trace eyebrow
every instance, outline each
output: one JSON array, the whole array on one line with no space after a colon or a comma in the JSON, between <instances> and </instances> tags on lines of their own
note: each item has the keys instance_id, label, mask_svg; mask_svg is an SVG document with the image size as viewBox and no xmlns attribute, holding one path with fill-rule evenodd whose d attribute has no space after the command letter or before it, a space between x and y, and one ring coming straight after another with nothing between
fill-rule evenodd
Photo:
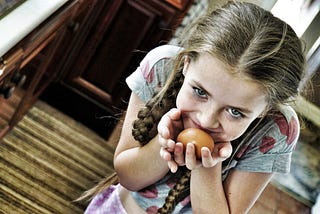
<instances>
[{"instance_id":1,"label":"eyebrow","mask_svg":"<svg viewBox=\"0 0 320 214\"><path fill-rule=\"evenodd\" d=\"M231 106L228 105L229 108L237 109L238 110L245 114L251 114L252 112L252 111L246 108L241 107ZM200 82L193 80L194 83L205 92L208 96L213 97L211 93L210 93L206 90L204 88Z\"/></svg>"},{"instance_id":2,"label":"eyebrow","mask_svg":"<svg viewBox=\"0 0 320 214\"><path fill-rule=\"evenodd\" d=\"M252 111L246 108L236 107L232 106L228 106L230 107L238 110L242 112L243 113L247 114L251 114L252 112Z\"/></svg>"},{"instance_id":3,"label":"eyebrow","mask_svg":"<svg viewBox=\"0 0 320 214\"><path fill-rule=\"evenodd\" d=\"M202 89L200 90L203 90L207 95L212 97L212 94L210 93L206 90L204 88L200 82L193 80L191 81L194 82L195 85L198 85L196 86Z\"/></svg>"}]
</instances>

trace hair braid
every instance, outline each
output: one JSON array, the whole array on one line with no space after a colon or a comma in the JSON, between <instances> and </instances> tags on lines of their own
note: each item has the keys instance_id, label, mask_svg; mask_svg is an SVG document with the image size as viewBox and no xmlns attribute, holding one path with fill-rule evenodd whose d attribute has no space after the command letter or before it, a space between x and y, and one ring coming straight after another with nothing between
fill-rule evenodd
<instances>
[{"instance_id":1,"label":"hair braid","mask_svg":"<svg viewBox=\"0 0 320 214\"><path fill-rule=\"evenodd\" d=\"M164 92L163 96L157 95L147 102L145 106L138 113L138 119L134 120L132 132L133 137L143 145L147 144L156 134L156 126L164 114L169 111L169 109L175 106L175 102L178 92L182 85L184 76L180 70L179 72L175 73L173 80L169 85L167 90Z\"/></svg>"},{"instance_id":2,"label":"hair braid","mask_svg":"<svg viewBox=\"0 0 320 214\"><path fill-rule=\"evenodd\" d=\"M171 213L174 209L177 203L183 199L185 197L190 194L190 183L191 171L185 168L183 176L181 177L175 185L169 192L167 197L166 197L164 205L160 208L158 209L157 213L160 214L166 214Z\"/></svg>"}]
</instances>

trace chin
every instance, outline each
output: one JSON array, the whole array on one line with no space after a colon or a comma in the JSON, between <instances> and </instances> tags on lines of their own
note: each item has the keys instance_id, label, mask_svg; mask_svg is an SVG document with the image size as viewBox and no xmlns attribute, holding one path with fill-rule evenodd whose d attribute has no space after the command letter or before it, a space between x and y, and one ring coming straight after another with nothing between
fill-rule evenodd
<instances>
[{"instance_id":1,"label":"chin","mask_svg":"<svg viewBox=\"0 0 320 214\"><path fill-rule=\"evenodd\" d=\"M218 142L229 142L234 140L237 139L237 138L225 136L219 135L215 135L213 134L212 136L215 141Z\"/></svg>"}]
</instances>

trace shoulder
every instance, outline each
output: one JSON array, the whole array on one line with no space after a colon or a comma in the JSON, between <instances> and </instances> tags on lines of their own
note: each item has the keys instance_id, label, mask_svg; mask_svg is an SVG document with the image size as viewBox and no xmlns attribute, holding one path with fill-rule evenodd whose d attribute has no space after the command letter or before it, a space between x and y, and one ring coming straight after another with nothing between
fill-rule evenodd
<instances>
[{"instance_id":1,"label":"shoulder","mask_svg":"<svg viewBox=\"0 0 320 214\"><path fill-rule=\"evenodd\" d=\"M180 47L172 45L161 45L163 46L159 46L149 51L145 57L142 61L148 60L151 64L155 64L158 61L164 58L171 58L175 56L183 49Z\"/></svg>"},{"instance_id":2,"label":"shoulder","mask_svg":"<svg viewBox=\"0 0 320 214\"><path fill-rule=\"evenodd\" d=\"M286 139L286 144L291 144L295 143L298 139L300 132L300 126L298 117L296 113L292 107L285 105L281 105L280 107L279 105L279 110L280 114L275 115L273 118L274 124L275 124L274 128L279 131L279 134Z\"/></svg>"},{"instance_id":3,"label":"shoulder","mask_svg":"<svg viewBox=\"0 0 320 214\"><path fill-rule=\"evenodd\" d=\"M145 78L149 76L152 69L156 63L164 59L172 58L176 56L182 49L182 48L177 46L171 45L161 45L163 46L159 46L153 49L149 52L147 54L141 62L139 67L140 67L142 72L143 72Z\"/></svg>"},{"instance_id":4,"label":"shoulder","mask_svg":"<svg viewBox=\"0 0 320 214\"><path fill-rule=\"evenodd\" d=\"M237 154L237 158L241 158L245 156L245 154L249 153L257 155L270 154L282 154L291 153L295 148L300 132L300 126L299 121L297 115L292 107L288 106L279 106L279 112L271 117L266 118L257 128L255 132L250 135L251 137L244 143L242 147Z\"/></svg>"},{"instance_id":5,"label":"shoulder","mask_svg":"<svg viewBox=\"0 0 320 214\"><path fill-rule=\"evenodd\" d=\"M175 57L182 49L182 48L177 46L171 45L164 45L156 47L149 52L147 54L141 62L139 66L140 70L142 73L144 77L147 82L151 82L153 78L154 74L154 66L160 61L165 59L169 59Z\"/></svg>"},{"instance_id":6,"label":"shoulder","mask_svg":"<svg viewBox=\"0 0 320 214\"><path fill-rule=\"evenodd\" d=\"M166 81L171 71L167 66L168 65L167 60L175 57L179 52L183 50L181 47L170 45L163 45L155 48L148 52L141 62L137 68L131 75L126 78L126 82L130 89L134 92L145 102L152 98L155 93L157 93Z\"/></svg>"},{"instance_id":7,"label":"shoulder","mask_svg":"<svg viewBox=\"0 0 320 214\"><path fill-rule=\"evenodd\" d=\"M282 105L278 107L279 112L272 116L269 122L266 126L267 132L260 132L261 141L260 139L261 144L259 145L261 153L273 153L271 154L280 153L291 153L295 148L300 132L300 126L297 114L291 106Z\"/></svg>"},{"instance_id":8,"label":"shoulder","mask_svg":"<svg viewBox=\"0 0 320 214\"><path fill-rule=\"evenodd\" d=\"M255 132L253 132L247 140L240 145L236 153L235 158L237 162L236 168L248 171L271 172L280 172L287 173L290 169L291 155L296 146L300 131L299 121L297 115L292 107L288 106L280 106L278 113L264 119Z\"/></svg>"}]
</instances>

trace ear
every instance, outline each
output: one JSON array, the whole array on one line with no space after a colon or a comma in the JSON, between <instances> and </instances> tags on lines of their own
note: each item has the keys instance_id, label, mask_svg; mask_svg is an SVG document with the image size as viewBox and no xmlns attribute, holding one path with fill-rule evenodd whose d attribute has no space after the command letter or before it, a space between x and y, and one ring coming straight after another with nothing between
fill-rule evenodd
<instances>
[{"instance_id":1,"label":"ear","mask_svg":"<svg viewBox=\"0 0 320 214\"><path fill-rule=\"evenodd\" d=\"M184 58L184 62L183 71L182 72L185 77L189 64L190 60L188 56L185 56Z\"/></svg>"}]
</instances>

